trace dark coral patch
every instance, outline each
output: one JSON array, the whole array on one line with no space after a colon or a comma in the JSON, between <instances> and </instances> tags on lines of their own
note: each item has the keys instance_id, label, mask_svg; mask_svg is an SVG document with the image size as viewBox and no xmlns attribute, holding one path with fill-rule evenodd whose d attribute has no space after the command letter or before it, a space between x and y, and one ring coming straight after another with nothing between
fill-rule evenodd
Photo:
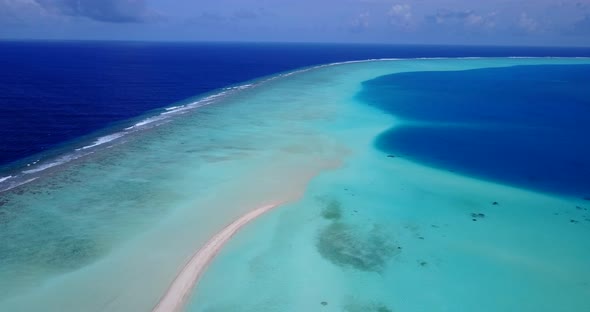
<instances>
[{"instance_id":1,"label":"dark coral patch","mask_svg":"<svg viewBox=\"0 0 590 312\"><path fill-rule=\"evenodd\" d=\"M375 228L369 231L364 231L346 223L335 222L323 229L319 234L316 246L320 254L326 259L336 265L344 267L351 267L360 271L375 272L381 272L389 259L399 252L395 245L390 238L385 235Z\"/></svg>"},{"instance_id":2,"label":"dark coral patch","mask_svg":"<svg viewBox=\"0 0 590 312\"><path fill-rule=\"evenodd\" d=\"M45 268L52 271L61 272L65 272L77 269L95 261L107 252L106 248L93 239L71 236L65 236L61 237L54 237L42 239L33 246L22 247L12 245L0 247L0 263L16 265L32 265Z\"/></svg>"},{"instance_id":3,"label":"dark coral patch","mask_svg":"<svg viewBox=\"0 0 590 312\"><path fill-rule=\"evenodd\" d=\"M344 311L349 312L392 312L394 311L385 305L380 303L359 304L361 303L351 303L353 304L349 304L344 307Z\"/></svg>"},{"instance_id":4,"label":"dark coral patch","mask_svg":"<svg viewBox=\"0 0 590 312\"><path fill-rule=\"evenodd\" d=\"M471 213L471 217L474 219L476 219L485 218L485 214L481 213Z\"/></svg>"},{"instance_id":5,"label":"dark coral patch","mask_svg":"<svg viewBox=\"0 0 590 312\"><path fill-rule=\"evenodd\" d=\"M94 261L102 255L106 251L98 245L96 241L90 239L70 237L64 237L64 238L57 240L46 245L36 252L35 258L40 262L44 262L45 265L57 269L69 270L76 269Z\"/></svg>"},{"instance_id":6,"label":"dark coral patch","mask_svg":"<svg viewBox=\"0 0 590 312\"><path fill-rule=\"evenodd\" d=\"M335 200L331 200L326 204L321 213L322 217L329 220L338 220L340 219L342 215L342 211L341 204L339 201Z\"/></svg>"}]
</instances>

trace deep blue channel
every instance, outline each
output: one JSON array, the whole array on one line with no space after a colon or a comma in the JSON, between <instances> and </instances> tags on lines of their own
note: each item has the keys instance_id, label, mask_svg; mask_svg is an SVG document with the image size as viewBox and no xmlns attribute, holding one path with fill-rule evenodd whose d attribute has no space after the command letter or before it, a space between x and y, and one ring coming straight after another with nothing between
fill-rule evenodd
<instances>
[{"instance_id":1,"label":"deep blue channel","mask_svg":"<svg viewBox=\"0 0 590 312\"><path fill-rule=\"evenodd\" d=\"M458 71L401 73L383 76L364 82L362 91L358 95L362 100L400 118L404 123L381 134L376 140L376 146L391 156L405 157L430 166L458 172L475 177L540 191L588 197L590 193L590 65L540 65Z\"/></svg>"}]
</instances>

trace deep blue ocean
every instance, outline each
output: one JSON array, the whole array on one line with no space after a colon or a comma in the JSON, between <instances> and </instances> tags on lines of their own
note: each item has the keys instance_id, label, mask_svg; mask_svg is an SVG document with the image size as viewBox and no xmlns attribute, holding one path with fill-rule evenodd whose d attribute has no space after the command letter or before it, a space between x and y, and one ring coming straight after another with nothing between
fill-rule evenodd
<instances>
[{"instance_id":1,"label":"deep blue ocean","mask_svg":"<svg viewBox=\"0 0 590 312\"><path fill-rule=\"evenodd\" d=\"M521 56L590 56L590 48L560 48L376 45L257 43L173 43L68 41L64 42L38 41L6 42L0 42L0 173L39 158L41 154L66 148L72 142L114 126L121 122L173 104L184 99L248 80L302 67L333 62L379 58ZM391 152L407 153L419 161L446 166L472 174L512 181L545 189L568 189L572 187L577 191L588 191L588 147L582 143L588 131L587 107L588 93L579 91L588 84L588 67L581 73L563 67L554 73L542 68L537 69L544 85L525 79L526 73L518 80L505 78L520 72L508 73L500 71L407 74L381 78L365 86L370 101L378 101L380 106L397 115L420 120L463 123L486 122L495 124L465 131L458 127L408 127L385 134L379 140L379 146ZM463 106L452 103L470 103L475 102L489 110L473 115L460 111ZM410 105L389 106L389 96L397 96L401 93ZM565 105L556 108L552 91L568 95ZM439 102L428 102L442 95L449 98L442 110ZM519 110L513 101L526 104L517 116L503 112ZM528 131L529 122L541 123L542 130ZM528 118L528 113L551 114L551 118ZM543 167L553 173L541 179L538 174ZM552 83L554 79L568 81L559 87ZM391 85L396 85L394 93L383 92ZM480 170L476 168L487 166L492 169ZM484 91L487 98L476 94ZM565 149L569 152L564 156L560 151ZM522 145L522 137L529 138ZM558 124L545 125L557 120Z\"/></svg>"},{"instance_id":2,"label":"deep blue ocean","mask_svg":"<svg viewBox=\"0 0 590 312\"><path fill-rule=\"evenodd\" d=\"M469 175L546 192L561 193L585 197L590 194L590 65L544 65L443 72L421 72L394 74L380 77L364 83L363 91L359 95L361 99L409 122L405 125L393 128L379 136L375 144L385 152Z\"/></svg>"}]
</instances>

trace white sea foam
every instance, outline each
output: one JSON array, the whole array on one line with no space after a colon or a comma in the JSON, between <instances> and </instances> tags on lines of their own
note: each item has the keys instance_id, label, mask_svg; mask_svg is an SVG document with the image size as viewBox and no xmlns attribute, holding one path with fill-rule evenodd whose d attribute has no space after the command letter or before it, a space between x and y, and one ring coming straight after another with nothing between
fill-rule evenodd
<instances>
[{"instance_id":1,"label":"white sea foam","mask_svg":"<svg viewBox=\"0 0 590 312\"><path fill-rule=\"evenodd\" d=\"M125 128L125 130L129 130L144 126L150 124L154 122L160 121L166 118L166 116L164 115L164 113L159 115L147 118L141 121L130 127Z\"/></svg>"},{"instance_id":2,"label":"white sea foam","mask_svg":"<svg viewBox=\"0 0 590 312\"><path fill-rule=\"evenodd\" d=\"M37 160L30 163L26 163L28 164L25 166L30 167L32 165L33 165L37 164L40 160L41 159L37 159Z\"/></svg>"},{"instance_id":3,"label":"white sea foam","mask_svg":"<svg viewBox=\"0 0 590 312\"><path fill-rule=\"evenodd\" d=\"M237 90L241 90L249 88L255 85L256 84L252 83L250 84L246 84L242 85L234 86L223 88L223 90L229 90L227 91Z\"/></svg>"},{"instance_id":4,"label":"white sea foam","mask_svg":"<svg viewBox=\"0 0 590 312\"><path fill-rule=\"evenodd\" d=\"M33 177L35 178L28 179L24 181L13 183L8 185L7 187L0 189L0 192L8 191L9 190L25 184L33 181L38 179L38 177Z\"/></svg>"},{"instance_id":5,"label":"white sea foam","mask_svg":"<svg viewBox=\"0 0 590 312\"><path fill-rule=\"evenodd\" d=\"M178 106L176 109L167 111L160 114L161 115L166 115L183 113L196 107L192 105L195 103L191 103L191 104L184 105L182 106Z\"/></svg>"},{"instance_id":6,"label":"white sea foam","mask_svg":"<svg viewBox=\"0 0 590 312\"><path fill-rule=\"evenodd\" d=\"M5 177L0 177L0 183L12 178L14 176L7 176Z\"/></svg>"},{"instance_id":7,"label":"white sea foam","mask_svg":"<svg viewBox=\"0 0 590 312\"><path fill-rule=\"evenodd\" d=\"M41 164L41 165L33 167L33 169L27 170L22 171L23 174L31 174L40 172L56 166L58 166L68 162L79 158L87 154L70 153L62 156L50 162Z\"/></svg>"},{"instance_id":8,"label":"white sea foam","mask_svg":"<svg viewBox=\"0 0 590 312\"><path fill-rule=\"evenodd\" d=\"M231 88L231 90L242 90L247 89L253 86L255 84L247 84L243 85L237 86Z\"/></svg>"},{"instance_id":9,"label":"white sea foam","mask_svg":"<svg viewBox=\"0 0 590 312\"><path fill-rule=\"evenodd\" d=\"M228 91L225 91L211 95L194 102L181 106L176 106L174 110L170 110L162 113L159 116L184 113L189 110L215 103L215 100L219 98L228 94L228 92L242 90L250 87L254 85L252 84L243 86L235 87L229 89L225 89Z\"/></svg>"},{"instance_id":10,"label":"white sea foam","mask_svg":"<svg viewBox=\"0 0 590 312\"><path fill-rule=\"evenodd\" d=\"M223 91L206 97L194 102L189 104L170 107L165 109L166 111L159 114L155 116L149 117L137 123L132 126L125 128L125 130L131 130L151 124L156 122L163 121L169 118L171 115L183 113L187 111L195 108L204 106L212 103L216 99L227 94L227 91Z\"/></svg>"},{"instance_id":11,"label":"white sea foam","mask_svg":"<svg viewBox=\"0 0 590 312\"><path fill-rule=\"evenodd\" d=\"M101 137L94 141L93 144L85 146L81 148L76 149L77 151L84 150L90 148L107 143L117 139L124 136L125 134L126 133L118 132L120 133L116 133Z\"/></svg>"},{"instance_id":12,"label":"white sea foam","mask_svg":"<svg viewBox=\"0 0 590 312\"><path fill-rule=\"evenodd\" d=\"M47 169L57 166L64 163L68 161L70 159L66 160L62 159L63 157L56 161L41 165L33 169L27 170L22 171L22 173L27 174L31 174L46 170Z\"/></svg>"},{"instance_id":13,"label":"white sea foam","mask_svg":"<svg viewBox=\"0 0 590 312\"><path fill-rule=\"evenodd\" d=\"M180 106L174 106L165 108L166 111L171 111L175 110L179 108L181 108L184 106L182 105Z\"/></svg>"},{"instance_id":14,"label":"white sea foam","mask_svg":"<svg viewBox=\"0 0 590 312\"><path fill-rule=\"evenodd\" d=\"M209 101L219 97L223 96L227 94L227 91L224 91L217 93L206 97L201 100L202 101Z\"/></svg>"}]
</instances>

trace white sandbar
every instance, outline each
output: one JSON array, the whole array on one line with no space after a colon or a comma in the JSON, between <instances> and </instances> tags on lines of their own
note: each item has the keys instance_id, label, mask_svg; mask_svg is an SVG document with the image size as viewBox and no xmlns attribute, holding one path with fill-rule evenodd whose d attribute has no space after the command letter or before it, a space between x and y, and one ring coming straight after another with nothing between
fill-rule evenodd
<instances>
[{"instance_id":1,"label":"white sandbar","mask_svg":"<svg viewBox=\"0 0 590 312\"><path fill-rule=\"evenodd\" d=\"M262 206L246 214L227 226L213 237L191 257L172 283L164 295L152 311L155 312L172 312L181 311L186 302L189 297L192 290L211 261L221 249L226 242L239 230L248 223L268 211L278 206L278 203Z\"/></svg>"}]
</instances>

